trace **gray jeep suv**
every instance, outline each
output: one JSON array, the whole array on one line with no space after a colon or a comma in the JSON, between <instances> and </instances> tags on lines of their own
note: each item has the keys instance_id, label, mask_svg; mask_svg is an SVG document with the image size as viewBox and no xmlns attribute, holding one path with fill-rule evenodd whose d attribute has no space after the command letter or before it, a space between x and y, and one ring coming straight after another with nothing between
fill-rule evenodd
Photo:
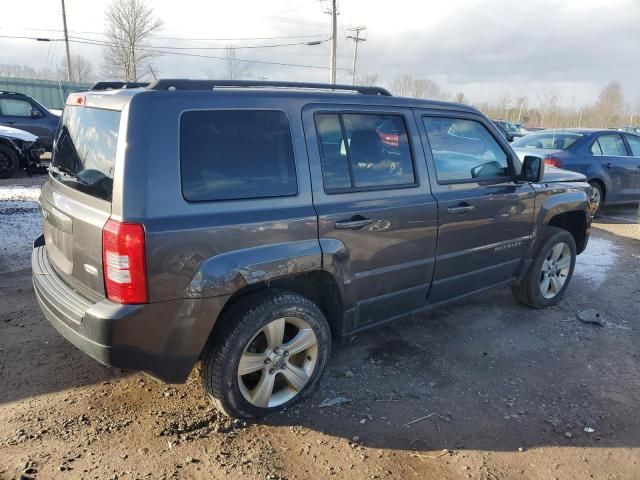
<instances>
[{"instance_id":1,"label":"gray jeep suv","mask_svg":"<svg viewBox=\"0 0 640 480\"><path fill-rule=\"evenodd\" d=\"M149 86L71 94L55 137L52 167L40 197L45 233L35 241L32 257L34 292L47 319L74 345L104 364L144 372L165 382L184 382L199 360L205 389L223 412L235 417L257 417L287 406L301 398L316 385L328 361L332 339L405 317L498 286L511 286L518 301L537 309L556 303L568 287L577 254L585 249L591 220L589 208L590 187L581 174L545 167L540 158L526 157L522 163L487 116L466 105L393 97L383 88L275 82L159 80Z\"/></svg>"}]
</instances>

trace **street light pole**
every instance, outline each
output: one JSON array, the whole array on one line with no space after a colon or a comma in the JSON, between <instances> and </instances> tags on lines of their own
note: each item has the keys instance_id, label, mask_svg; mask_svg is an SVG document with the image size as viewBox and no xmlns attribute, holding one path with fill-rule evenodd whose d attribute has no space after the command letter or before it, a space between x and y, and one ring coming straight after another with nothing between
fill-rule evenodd
<instances>
[{"instance_id":1,"label":"street light pole","mask_svg":"<svg viewBox=\"0 0 640 480\"><path fill-rule=\"evenodd\" d=\"M72 81L70 56L69 43L67 25L66 19L65 0L61 0L62 6L62 14L63 20L64 34L66 50L67 76L67 80Z\"/></svg>"},{"instance_id":2,"label":"street light pole","mask_svg":"<svg viewBox=\"0 0 640 480\"><path fill-rule=\"evenodd\" d=\"M367 28L363 26L355 27L348 30L355 32L355 36L350 35L346 38L352 39L354 42L354 53L352 69L352 85L355 85L356 81L356 67L358 47L358 43L362 41L363 43L366 39L360 37L360 32Z\"/></svg>"},{"instance_id":3,"label":"street light pole","mask_svg":"<svg viewBox=\"0 0 640 480\"><path fill-rule=\"evenodd\" d=\"M331 49L330 70L330 84L336 84L336 67L337 45L337 13L336 0L331 0L331 9L330 13L332 17Z\"/></svg>"}]
</instances>

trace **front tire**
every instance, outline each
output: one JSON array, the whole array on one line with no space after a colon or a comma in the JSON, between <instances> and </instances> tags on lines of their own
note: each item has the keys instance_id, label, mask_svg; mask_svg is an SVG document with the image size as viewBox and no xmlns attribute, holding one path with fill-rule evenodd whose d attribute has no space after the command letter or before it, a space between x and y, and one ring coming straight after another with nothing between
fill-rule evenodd
<instances>
[{"instance_id":1,"label":"front tire","mask_svg":"<svg viewBox=\"0 0 640 480\"><path fill-rule=\"evenodd\" d=\"M255 418L283 409L305 397L317 384L326 366L330 354L331 344L330 330L326 319L318 307L304 296L288 291L274 291L250 296L237 303L219 321L224 322L206 345L202 360L202 378L206 392L221 411L231 418Z\"/></svg>"},{"instance_id":2,"label":"front tire","mask_svg":"<svg viewBox=\"0 0 640 480\"><path fill-rule=\"evenodd\" d=\"M567 231L556 227L547 227L541 241L535 258L522 282L512 286L512 291L515 297L519 302L531 307L539 309L556 304L563 296L570 282L574 270L577 253L574 237Z\"/></svg>"},{"instance_id":3,"label":"front tire","mask_svg":"<svg viewBox=\"0 0 640 480\"><path fill-rule=\"evenodd\" d=\"M18 170L19 166L19 159L17 154L13 150L8 147L4 145L0 145L0 178L9 178Z\"/></svg>"}]
</instances>

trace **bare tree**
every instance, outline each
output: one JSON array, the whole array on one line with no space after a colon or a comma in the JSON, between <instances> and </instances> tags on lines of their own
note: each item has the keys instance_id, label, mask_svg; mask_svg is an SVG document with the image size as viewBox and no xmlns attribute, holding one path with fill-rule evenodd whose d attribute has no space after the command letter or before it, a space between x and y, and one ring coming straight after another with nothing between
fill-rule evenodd
<instances>
[{"instance_id":1,"label":"bare tree","mask_svg":"<svg viewBox=\"0 0 640 480\"><path fill-rule=\"evenodd\" d=\"M249 73L249 69L246 63L238 61L236 55L237 49L232 43L228 43L224 51L226 75L227 79L236 80L247 77Z\"/></svg>"},{"instance_id":2,"label":"bare tree","mask_svg":"<svg viewBox=\"0 0 640 480\"><path fill-rule=\"evenodd\" d=\"M27 65L11 64L0 64L0 76L25 78L36 79L47 78L46 71L36 69Z\"/></svg>"},{"instance_id":3,"label":"bare tree","mask_svg":"<svg viewBox=\"0 0 640 480\"><path fill-rule=\"evenodd\" d=\"M538 126L543 127L545 124L545 120L549 120L553 112L557 110L559 103L559 97L554 88L548 88L537 94L536 94L538 102L539 108L539 115L540 117Z\"/></svg>"},{"instance_id":4,"label":"bare tree","mask_svg":"<svg viewBox=\"0 0 640 480\"><path fill-rule=\"evenodd\" d=\"M413 97L418 98L442 99L447 98L447 94L443 91L437 83L428 79L415 79L410 75L404 75L404 76L394 78L391 85L391 88L396 95Z\"/></svg>"},{"instance_id":5,"label":"bare tree","mask_svg":"<svg viewBox=\"0 0 640 480\"><path fill-rule=\"evenodd\" d=\"M146 5L143 0L113 0L106 12L106 31L107 44L104 51L105 69L108 75L128 81L135 81L146 72L151 61L158 53L150 48L149 41L161 28L163 24L162 20L155 16L152 8Z\"/></svg>"},{"instance_id":6,"label":"bare tree","mask_svg":"<svg viewBox=\"0 0 640 480\"><path fill-rule=\"evenodd\" d=\"M624 98L621 85L616 81L612 81L603 88L594 107L602 123L605 128L612 126L617 118L621 113L622 108L624 104Z\"/></svg>"},{"instance_id":7,"label":"bare tree","mask_svg":"<svg viewBox=\"0 0 640 480\"><path fill-rule=\"evenodd\" d=\"M71 81L83 83L87 83L92 82L95 78L93 65L90 60L83 56L78 54L73 54L70 59L71 67ZM66 60L63 60L59 65L57 69L57 75L59 79L67 79L67 67Z\"/></svg>"},{"instance_id":8,"label":"bare tree","mask_svg":"<svg viewBox=\"0 0 640 480\"><path fill-rule=\"evenodd\" d=\"M357 74L356 77L356 84L358 85L369 86L373 86L377 84L378 82L378 74L375 74L363 73L361 74Z\"/></svg>"},{"instance_id":9,"label":"bare tree","mask_svg":"<svg viewBox=\"0 0 640 480\"><path fill-rule=\"evenodd\" d=\"M453 98L453 102L463 104L469 104L469 100L462 91L460 91L455 94Z\"/></svg>"}]
</instances>

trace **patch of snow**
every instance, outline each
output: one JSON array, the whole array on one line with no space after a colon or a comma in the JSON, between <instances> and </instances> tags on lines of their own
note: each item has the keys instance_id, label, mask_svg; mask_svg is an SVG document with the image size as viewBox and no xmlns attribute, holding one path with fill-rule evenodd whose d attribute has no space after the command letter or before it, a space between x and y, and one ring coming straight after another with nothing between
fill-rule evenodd
<instances>
[{"instance_id":1,"label":"patch of snow","mask_svg":"<svg viewBox=\"0 0 640 480\"><path fill-rule=\"evenodd\" d=\"M0 273L14 271L29 268L31 264L31 257L32 243L42 232L42 219L37 201L40 193L40 188L36 186L31 187L17 186L0 186Z\"/></svg>"},{"instance_id":2,"label":"patch of snow","mask_svg":"<svg viewBox=\"0 0 640 480\"><path fill-rule=\"evenodd\" d=\"M616 264L619 256L618 251L619 247L612 242L608 240L600 238L595 238L592 236L589 240L587 247L584 252L577 257L575 269L575 274L585 279L594 287L598 287L606 281L610 271Z\"/></svg>"}]
</instances>

